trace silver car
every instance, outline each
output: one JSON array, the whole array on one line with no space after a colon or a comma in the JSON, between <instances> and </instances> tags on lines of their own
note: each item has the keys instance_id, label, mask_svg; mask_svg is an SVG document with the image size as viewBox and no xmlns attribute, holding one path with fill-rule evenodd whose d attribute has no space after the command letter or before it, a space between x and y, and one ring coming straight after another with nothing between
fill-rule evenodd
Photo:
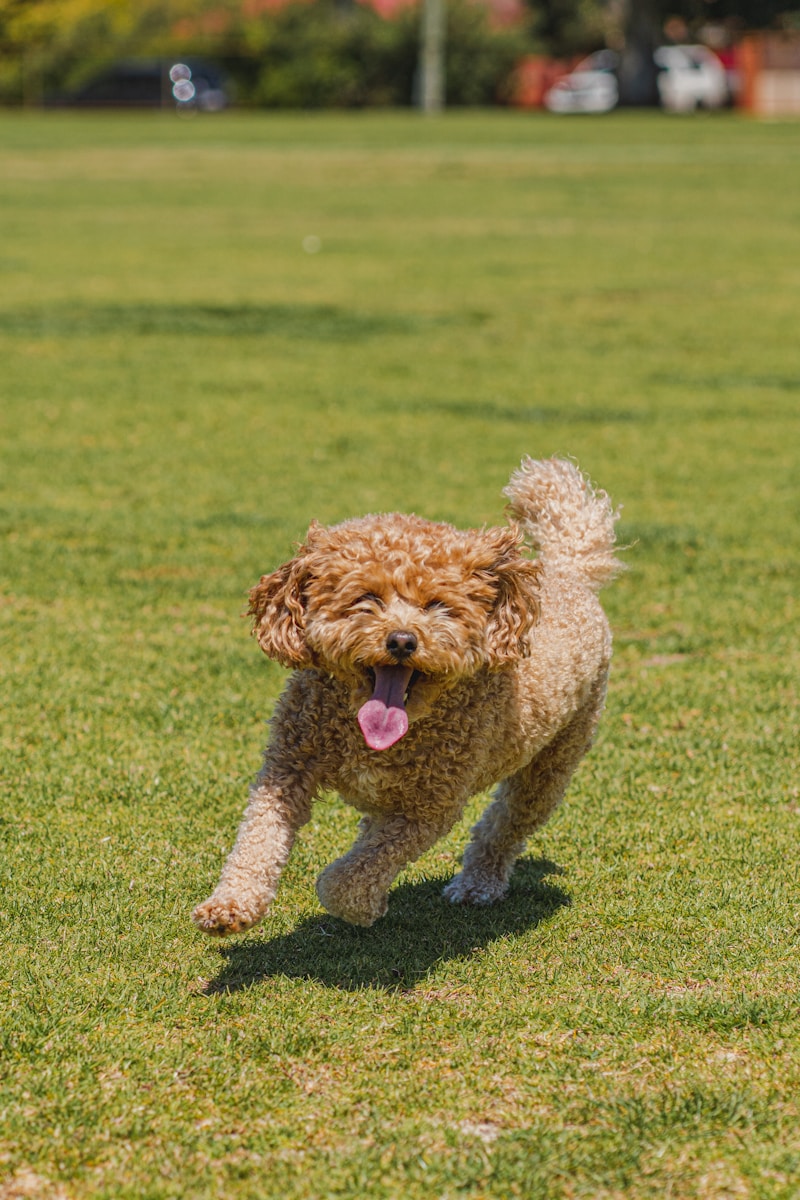
<instances>
[{"instance_id":1,"label":"silver car","mask_svg":"<svg viewBox=\"0 0 800 1200\"><path fill-rule=\"evenodd\" d=\"M615 108L619 100L619 91L616 74L619 64L619 56L613 51L607 49L596 52L581 62L571 73L555 83L545 96L545 105L552 112L561 114L572 113L606 113Z\"/></svg>"}]
</instances>

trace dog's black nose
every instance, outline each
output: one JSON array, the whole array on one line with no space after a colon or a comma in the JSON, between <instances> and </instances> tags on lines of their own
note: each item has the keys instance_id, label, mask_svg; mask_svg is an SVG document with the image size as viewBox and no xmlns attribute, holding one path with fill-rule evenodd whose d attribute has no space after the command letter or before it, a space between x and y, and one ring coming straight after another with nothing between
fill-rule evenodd
<instances>
[{"instance_id":1,"label":"dog's black nose","mask_svg":"<svg viewBox=\"0 0 800 1200\"><path fill-rule=\"evenodd\" d=\"M393 657L399 661L405 660L416 650L418 643L416 636L410 632L401 630L390 633L386 640L386 648Z\"/></svg>"}]
</instances>

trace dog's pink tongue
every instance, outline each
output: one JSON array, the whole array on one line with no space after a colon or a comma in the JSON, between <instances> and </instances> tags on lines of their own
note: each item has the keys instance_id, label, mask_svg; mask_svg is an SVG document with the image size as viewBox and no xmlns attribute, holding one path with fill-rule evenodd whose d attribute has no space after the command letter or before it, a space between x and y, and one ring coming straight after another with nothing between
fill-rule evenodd
<instances>
[{"instance_id":1,"label":"dog's pink tongue","mask_svg":"<svg viewBox=\"0 0 800 1200\"><path fill-rule=\"evenodd\" d=\"M358 713L358 721L367 744L373 750L384 750L400 740L407 732L409 723L404 704L404 696L413 668L404 666L375 667L375 685L372 698L361 707Z\"/></svg>"}]
</instances>

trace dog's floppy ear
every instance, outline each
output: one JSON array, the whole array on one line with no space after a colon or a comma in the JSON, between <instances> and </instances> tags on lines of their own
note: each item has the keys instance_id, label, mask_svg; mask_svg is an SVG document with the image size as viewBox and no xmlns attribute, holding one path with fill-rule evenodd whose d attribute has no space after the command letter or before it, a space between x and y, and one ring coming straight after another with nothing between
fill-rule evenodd
<instances>
[{"instance_id":1,"label":"dog's floppy ear","mask_svg":"<svg viewBox=\"0 0 800 1200\"><path fill-rule=\"evenodd\" d=\"M309 666L313 660L305 642L305 615L304 588L309 572L308 544L298 547L296 556L269 575L262 576L258 584L249 593L249 615L253 616L253 632L266 655L289 667ZM313 538L316 522L309 531L309 537Z\"/></svg>"},{"instance_id":2,"label":"dog's floppy ear","mask_svg":"<svg viewBox=\"0 0 800 1200\"><path fill-rule=\"evenodd\" d=\"M494 551L494 559L487 570L496 587L497 598L487 625L486 638L490 663L497 665L524 657L528 652L526 635L539 616L538 588L537 584L539 569L537 564L520 553L522 538L519 528L513 524L506 528L501 527L485 531Z\"/></svg>"}]
</instances>

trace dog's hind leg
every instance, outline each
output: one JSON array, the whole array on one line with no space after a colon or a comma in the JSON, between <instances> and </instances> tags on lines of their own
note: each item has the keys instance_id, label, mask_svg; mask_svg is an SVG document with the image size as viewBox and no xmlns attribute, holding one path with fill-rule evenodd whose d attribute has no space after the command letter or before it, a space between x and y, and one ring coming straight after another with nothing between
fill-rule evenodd
<instances>
[{"instance_id":1,"label":"dog's hind leg","mask_svg":"<svg viewBox=\"0 0 800 1200\"><path fill-rule=\"evenodd\" d=\"M444 896L455 903L490 904L500 899L506 894L515 861L524 850L527 837L548 819L562 798L575 770L591 744L604 699L605 679L596 686L589 699L560 732L528 765L501 782L494 800L474 827L463 858L462 870L444 889Z\"/></svg>"},{"instance_id":2,"label":"dog's hind leg","mask_svg":"<svg viewBox=\"0 0 800 1200\"><path fill-rule=\"evenodd\" d=\"M403 816L369 815L362 820L357 841L350 851L326 868L317 881L316 888L319 899L328 912L353 924L370 926L387 911L387 891L399 872L410 862L415 860L440 838L452 822L445 826L415 822Z\"/></svg>"}]
</instances>

